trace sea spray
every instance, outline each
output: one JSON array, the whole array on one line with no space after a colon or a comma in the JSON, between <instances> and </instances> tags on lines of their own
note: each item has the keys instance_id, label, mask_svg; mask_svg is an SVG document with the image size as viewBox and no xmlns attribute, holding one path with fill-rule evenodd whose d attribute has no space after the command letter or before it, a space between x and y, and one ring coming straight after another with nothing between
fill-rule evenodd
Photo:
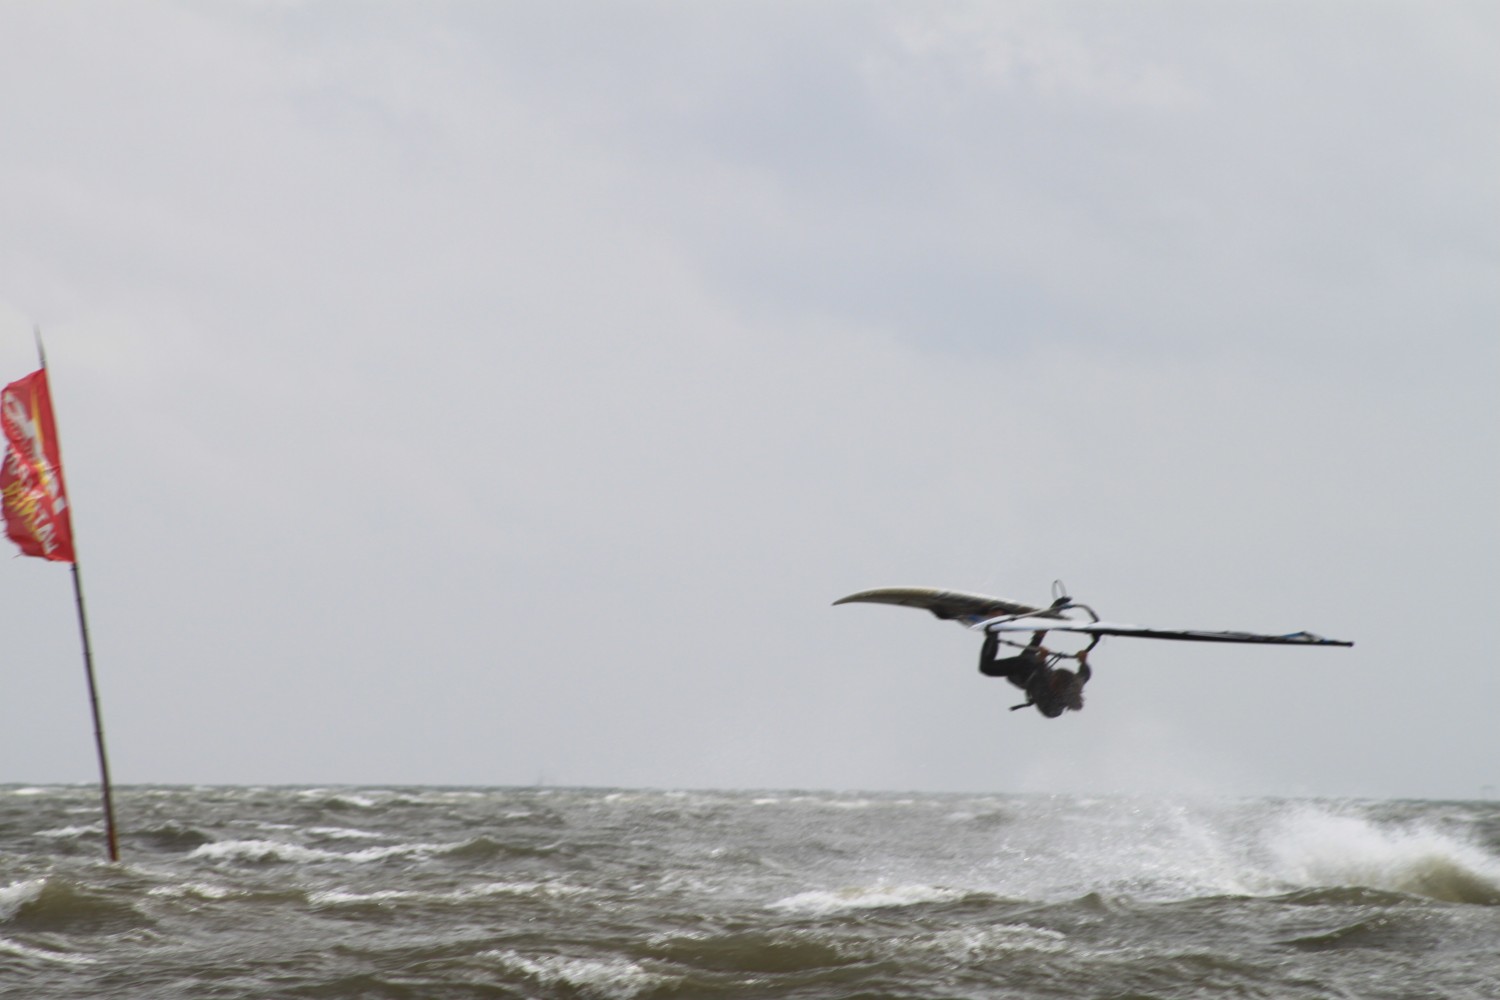
<instances>
[{"instance_id":1,"label":"sea spray","mask_svg":"<svg viewBox=\"0 0 1500 1000\"><path fill-rule=\"evenodd\" d=\"M1269 845L1279 876L1297 887L1360 887L1422 896L1441 901L1492 905L1500 903L1500 859L1477 843L1418 819L1404 822L1380 822L1361 815L1350 815L1304 804L1283 817L1272 833Z\"/></svg>"}]
</instances>

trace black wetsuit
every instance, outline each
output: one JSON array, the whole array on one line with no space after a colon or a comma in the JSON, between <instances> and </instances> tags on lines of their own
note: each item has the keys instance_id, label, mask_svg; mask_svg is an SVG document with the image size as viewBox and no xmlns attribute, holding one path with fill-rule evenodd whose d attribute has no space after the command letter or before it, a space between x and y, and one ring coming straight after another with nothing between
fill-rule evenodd
<instances>
[{"instance_id":1,"label":"black wetsuit","mask_svg":"<svg viewBox=\"0 0 1500 1000\"><path fill-rule=\"evenodd\" d=\"M1017 708L1033 705L1047 718L1056 718L1069 709L1082 710L1082 689L1092 675L1087 662L1081 662L1077 673L1048 666L1048 654L1043 651L1041 643L1044 633L1037 633L1019 655L1002 659L995 658L999 643L999 633L991 632L986 635L980 656L979 669L985 676L1003 677L1027 693L1028 701Z\"/></svg>"},{"instance_id":2,"label":"black wetsuit","mask_svg":"<svg viewBox=\"0 0 1500 1000\"><path fill-rule=\"evenodd\" d=\"M1003 677L1025 690L1038 672L1046 669L1046 656L1041 650L1041 633L1036 634L1028 645L1019 655L1002 659L996 659L999 642L999 632L988 632L980 653L979 669L982 674L993 677Z\"/></svg>"}]
</instances>

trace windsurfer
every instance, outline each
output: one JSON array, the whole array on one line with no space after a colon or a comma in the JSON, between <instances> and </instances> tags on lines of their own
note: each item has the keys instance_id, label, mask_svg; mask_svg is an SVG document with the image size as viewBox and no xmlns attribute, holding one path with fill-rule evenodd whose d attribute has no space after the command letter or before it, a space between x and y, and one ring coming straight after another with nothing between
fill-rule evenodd
<instances>
[{"instance_id":1,"label":"windsurfer","mask_svg":"<svg viewBox=\"0 0 1500 1000\"><path fill-rule=\"evenodd\" d=\"M979 671L986 676L1003 677L1027 693L1029 700L1019 705L1013 706L1013 710L1033 706L1047 718L1056 718L1068 710L1081 711L1083 707L1083 688L1092 675L1085 653L1076 654L1079 664L1077 671L1053 667L1052 663L1061 656L1045 649L1041 644L1046 632L1037 632L1017 656L998 659L999 633L988 632L985 638L980 657Z\"/></svg>"}]
</instances>

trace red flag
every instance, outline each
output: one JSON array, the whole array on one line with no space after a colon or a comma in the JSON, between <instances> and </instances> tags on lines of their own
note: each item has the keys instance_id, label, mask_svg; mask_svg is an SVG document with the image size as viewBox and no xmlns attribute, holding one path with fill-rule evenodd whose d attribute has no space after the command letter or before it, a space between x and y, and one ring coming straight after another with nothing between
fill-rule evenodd
<instances>
[{"instance_id":1,"label":"red flag","mask_svg":"<svg viewBox=\"0 0 1500 1000\"><path fill-rule=\"evenodd\" d=\"M62 562L74 562L70 517L45 367L6 386L0 396L0 422L8 447L0 478L0 490L7 533L24 554Z\"/></svg>"}]
</instances>

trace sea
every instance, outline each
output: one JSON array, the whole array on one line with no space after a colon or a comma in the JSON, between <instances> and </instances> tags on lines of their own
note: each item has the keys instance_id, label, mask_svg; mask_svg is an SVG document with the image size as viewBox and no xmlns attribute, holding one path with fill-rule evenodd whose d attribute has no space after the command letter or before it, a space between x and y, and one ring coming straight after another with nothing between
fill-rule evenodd
<instances>
[{"instance_id":1,"label":"sea","mask_svg":"<svg viewBox=\"0 0 1500 1000\"><path fill-rule=\"evenodd\" d=\"M1500 804L1486 802L1193 799L1024 795L525 788L349 787L128 787L115 790L122 861L106 861L98 792L91 786L0 787L0 997L31 1000L97 998L634 998L1276 998L1500 998Z\"/></svg>"}]
</instances>

